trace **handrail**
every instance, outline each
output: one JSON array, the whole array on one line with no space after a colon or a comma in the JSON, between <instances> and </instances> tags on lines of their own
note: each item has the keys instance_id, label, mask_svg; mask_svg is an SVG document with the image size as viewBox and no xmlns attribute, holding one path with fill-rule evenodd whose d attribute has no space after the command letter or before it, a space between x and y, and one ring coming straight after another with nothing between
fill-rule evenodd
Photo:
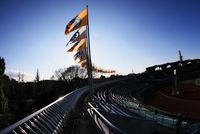
<instances>
[{"instance_id":1,"label":"handrail","mask_svg":"<svg viewBox=\"0 0 200 134\"><path fill-rule=\"evenodd\" d=\"M80 100L81 99L88 93L89 93L89 89L88 86L86 86L69 93L43 108L39 110L19 121L15 123L0 131L0 134L13 133L28 133L26 132L35 133L58 133L63 131L63 127L68 123L76 110L76 106ZM101 87L121 80L127 79L125 76L125 78L121 78L110 81L108 81L101 83L95 84L94 87L95 88Z\"/></svg>"},{"instance_id":2,"label":"handrail","mask_svg":"<svg viewBox=\"0 0 200 134\"><path fill-rule=\"evenodd\" d=\"M100 119L104 124L105 122L104 126L105 125L108 127L109 131L110 132L106 132L106 129L105 132L108 133L116 133L121 134L125 134L127 133L118 128L114 125L101 114L89 101L88 104L91 108L93 110L94 110L96 117L97 115L99 120Z\"/></svg>"},{"instance_id":3,"label":"handrail","mask_svg":"<svg viewBox=\"0 0 200 134\"><path fill-rule=\"evenodd\" d=\"M64 128L66 122L69 121L70 117L75 113L73 113L76 106L80 100L81 96L84 96L89 90L88 86L85 86L85 87L78 89L58 99L52 103L41 109L35 112L27 117L0 131L0 134L13 133L27 133L31 132L32 133L58 133L62 131L63 131L63 126Z\"/></svg>"}]
</instances>

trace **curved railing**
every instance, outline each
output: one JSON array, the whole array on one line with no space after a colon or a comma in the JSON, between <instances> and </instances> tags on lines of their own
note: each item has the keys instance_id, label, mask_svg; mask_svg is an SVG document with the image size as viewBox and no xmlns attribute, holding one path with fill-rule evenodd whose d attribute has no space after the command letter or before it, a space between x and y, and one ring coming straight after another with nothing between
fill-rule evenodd
<instances>
[{"instance_id":1,"label":"curved railing","mask_svg":"<svg viewBox=\"0 0 200 134\"><path fill-rule=\"evenodd\" d=\"M113 124L100 113L89 101L88 106L89 104L88 112L90 115L92 117L99 128L103 133L110 134L116 133L117 134L126 134L126 132L125 132L119 128L117 127Z\"/></svg>"},{"instance_id":2,"label":"curved railing","mask_svg":"<svg viewBox=\"0 0 200 134\"><path fill-rule=\"evenodd\" d=\"M89 93L89 89L87 85L84 87L76 90L60 98L52 103L41 109L23 119L4 129L0 131L0 134L4 134L11 133L15 134L22 133L24 134L29 133L50 134L55 133L53 134L61 133L63 132L65 127L73 121L73 116L75 116L75 111L76 113L78 103ZM125 79L126 78L119 78L121 79L109 81L97 84L94 85L94 89L98 87L104 86L111 83Z\"/></svg>"},{"instance_id":3,"label":"curved railing","mask_svg":"<svg viewBox=\"0 0 200 134\"><path fill-rule=\"evenodd\" d=\"M27 134L25 133L44 134L50 134L55 133L53 134L61 133L66 125L70 123L76 109L76 106L80 100L89 90L88 86L81 88L70 93L62 97L45 107L39 110L27 117L0 131L0 134L4 134L11 133L16 134L20 133Z\"/></svg>"}]
</instances>

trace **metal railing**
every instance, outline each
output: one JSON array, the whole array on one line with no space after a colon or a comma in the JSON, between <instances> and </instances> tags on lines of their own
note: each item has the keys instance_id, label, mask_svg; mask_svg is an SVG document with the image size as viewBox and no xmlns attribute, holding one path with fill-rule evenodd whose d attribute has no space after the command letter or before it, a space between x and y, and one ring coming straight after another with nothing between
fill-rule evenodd
<instances>
[{"instance_id":1,"label":"metal railing","mask_svg":"<svg viewBox=\"0 0 200 134\"><path fill-rule=\"evenodd\" d=\"M8 127L0 131L0 134L25 134L29 133L40 134L54 134L61 133L63 132L65 127L73 121L75 113L76 112L78 103L89 93L89 89L87 85L86 87L81 88L74 91L62 97L50 104L19 121ZM109 131L105 131L105 132L110 133L125 133L115 126L109 121L95 108L90 104L89 103L90 109L90 113L91 113L101 121L104 126L106 125ZM96 84L94 87L95 88L103 87L107 85L121 81L125 80L129 77L124 77L122 78L116 79L114 80Z\"/></svg>"},{"instance_id":2,"label":"metal railing","mask_svg":"<svg viewBox=\"0 0 200 134\"><path fill-rule=\"evenodd\" d=\"M0 134L8 134L6 133L13 134L24 134L28 133L41 134L55 134L63 132L64 129L66 125L70 124L73 120L73 116L74 116L77 109L77 105L83 98L85 96L89 93L89 89L87 85L70 93L62 97L50 104L19 121L8 127L0 131ZM118 79L101 83L95 84L94 87L95 88L101 87L115 82L126 79L127 78L122 78Z\"/></svg>"},{"instance_id":3,"label":"metal railing","mask_svg":"<svg viewBox=\"0 0 200 134\"><path fill-rule=\"evenodd\" d=\"M114 133L121 134L125 134L127 133L117 127L113 124L100 113L90 102L88 104L90 108L88 108L88 112L95 122L100 130L104 133L107 134L116 134Z\"/></svg>"},{"instance_id":4,"label":"metal railing","mask_svg":"<svg viewBox=\"0 0 200 134\"><path fill-rule=\"evenodd\" d=\"M21 120L6 128L1 131L0 130L0 134L5 134L9 133L16 134L25 134L29 133L38 134L54 134L61 133L66 125L67 124L73 119L73 116L76 109L76 106L82 97L89 91L89 87L83 87L68 94L60 98L52 103Z\"/></svg>"}]
</instances>

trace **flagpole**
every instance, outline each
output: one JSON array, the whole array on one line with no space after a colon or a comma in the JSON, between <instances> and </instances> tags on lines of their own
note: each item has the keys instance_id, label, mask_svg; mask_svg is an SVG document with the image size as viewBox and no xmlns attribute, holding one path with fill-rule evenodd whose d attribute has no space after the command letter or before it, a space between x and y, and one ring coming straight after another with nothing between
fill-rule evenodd
<instances>
[{"instance_id":1,"label":"flagpole","mask_svg":"<svg viewBox=\"0 0 200 134\"><path fill-rule=\"evenodd\" d=\"M91 99L92 98L94 94L93 83L92 68L91 56L90 45L90 41L89 26L89 16L88 9L88 5L86 6L87 10L87 64L88 78L89 85L90 95Z\"/></svg>"}]
</instances>

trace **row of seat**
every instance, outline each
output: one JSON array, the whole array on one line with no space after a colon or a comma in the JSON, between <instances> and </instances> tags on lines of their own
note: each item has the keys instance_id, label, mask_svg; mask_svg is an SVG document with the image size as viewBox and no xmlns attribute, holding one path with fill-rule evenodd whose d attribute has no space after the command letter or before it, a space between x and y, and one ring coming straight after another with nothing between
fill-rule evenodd
<instances>
[{"instance_id":1,"label":"row of seat","mask_svg":"<svg viewBox=\"0 0 200 134\"><path fill-rule=\"evenodd\" d=\"M110 112L111 113L120 115L130 117L130 115L126 113L116 106L110 102L109 103L107 93L109 90L107 89L101 89L103 90L99 90L98 93L97 91L95 96L94 96L96 104L101 107L101 109L107 112Z\"/></svg>"},{"instance_id":2,"label":"row of seat","mask_svg":"<svg viewBox=\"0 0 200 134\"><path fill-rule=\"evenodd\" d=\"M176 128L176 123L178 120L178 118L176 118L164 115L158 111L154 111L154 110L147 108L149 107L144 106L144 104L140 104L138 100L133 97L134 98L130 98L128 94L125 93L121 93L117 91L114 91L110 90L109 95L118 105L120 105L125 108L133 112L146 119L151 120L156 120L158 124L159 124L172 128ZM187 125L187 122L184 121L182 124L183 127Z\"/></svg>"}]
</instances>

